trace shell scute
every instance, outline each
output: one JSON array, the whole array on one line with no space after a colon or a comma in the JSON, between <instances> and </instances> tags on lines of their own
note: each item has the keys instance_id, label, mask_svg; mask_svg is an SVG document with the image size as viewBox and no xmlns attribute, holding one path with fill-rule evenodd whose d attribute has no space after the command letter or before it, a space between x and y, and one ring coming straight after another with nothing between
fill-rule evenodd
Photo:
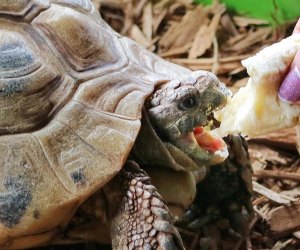
<instances>
[{"instance_id":1,"label":"shell scute","mask_svg":"<svg viewBox=\"0 0 300 250\"><path fill-rule=\"evenodd\" d=\"M60 180L69 191L78 196L87 197L107 183L122 167L130 151L140 125L139 120L135 121L130 121L96 111L80 103L74 102L70 102L50 124L42 130L35 133L39 140L52 167Z\"/></svg>"},{"instance_id":2,"label":"shell scute","mask_svg":"<svg viewBox=\"0 0 300 250\"><path fill-rule=\"evenodd\" d=\"M6 77L15 77L24 75L29 72L34 70L40 66L35 57L35 56L21 40L17 39L13 39L12 38L13 42L5 42L0 44L0 72L1 78ZM6 32L6 39L10 37L13 38Z\"/></svg>"},{"instance_id":3,"label":"shell scute","mask_svg":"<svg viewBox=\"0 0 300 250\"><path fill-rule=\"evenodd\" d=\"M0 137L0 211L0 247L2 250L1 244L9 238L12 239L20 235L32 235L38 232L43 232L51 230L64 222L74 208L76 201L73 195L66 191L55 175L48 162L37 140L32 136L28 134L19 135L5 136ZM34 218L35 211L39 211L39 218ZM66 210L61 210L63 206Z\"/></svg>"},{"instance_id":4,"label":"shell scute","mask_svg":"<svg viewBox=\"0 0 300 250\"><path fill-rule=\"evenodd\" d=\"M18 17L23 19L27 21L30 21L42 11L46 9L50 6L50 4L48 0L7 0L3 1L0 1L0 15L7 15L11 17Z\"/></svg>"},{"instance_id":5,"label":"shell scute","mask_svg":"<svg viewBox=\"0 0 300 250\"><path fill-rule=\"evenodd\" d=\"M53 114L63 106L69 96L73 94L75 89L75 80L63 73L63 71L55 57L51 55L43 43L39 43L41 40L35 41L36 37L31 35L34 33L29 25L19 26L15 26L8 22L1 20L0 58L0 134L18 133L32 130L44 125L45 122L51 118Z\"/></svg>"},{"instance_id":6,"label":"shell scute","mask_svg":"<svg viewBox=\"0 0 300 250\"><path fill-rule=\"evenodd\" d=\"M126 64L127 58L123 53L122 47L117 39L112 33L105 30L97 23L94 20L91 16L85 15L71 8L65 8L54 4L53 6L39 15L33 22L34 24L41 33L44 34L50 46L63 63L71 68L70 73L72 75L76 78L85 79L93 77L117 70Z\"/></svg>"},{"instance_id":7,"label":"shell scute","mask_svg":"<svg viewBox=\"0 0 300 250\"><path fill-rule=\"evenodd\" d=\"M42 65L38 60L34 54L32 50L26 41L26 38L21 36L18 32L16 32L5 30L0 30L0 31L3 36L0 41L0 78L9 78L21 76L28 74L36 69Z\"/></svg>"},{"instance_id":8,"label":"shell scute","mask_svg":"<svg viewBox=\"0 0 300 250\"><path fill-rule=\"evenodd\" d=\"M93 6L91 2L88 0L50 0L52 4L53 3L58 4L64 6L66 6L77 9L78 10L83 10L89 12L91 12L93 10Z\"/></svg>"},{"instance_id":9,"label":"shell scute","mask_svg":"<svg viewBox=\"0 0 300 250\"><path fill-rule=\"evenodd\" d=\"M98 111L103 111L112 113L116 115L120 115L132 119L139 119L141 116L141 110L145 100L149 94L153 91L154 85L140 79L135 78L121 72L118 72L97 78L84 83L82 83L74 97L74 99L87 105Z\"/></svg>"}]
</instances>

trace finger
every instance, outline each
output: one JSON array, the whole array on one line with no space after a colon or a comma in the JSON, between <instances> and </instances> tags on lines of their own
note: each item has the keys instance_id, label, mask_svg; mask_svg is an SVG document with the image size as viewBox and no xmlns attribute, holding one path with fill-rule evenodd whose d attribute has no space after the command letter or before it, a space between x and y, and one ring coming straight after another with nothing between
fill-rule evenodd
<instances>
[{"instance_id":1,"label":"finger","mask_svg":"<svg viewBox=\"0 0 300 250\"><path fill-rule=\"evenodd\" d=\"M288 73L284 79L278 93L280 99L289 103L296 103L300 101L300 50L299 50L296 55L291 65L290 69Z\"/></svg>"},{"instance_id":2,"label":"finger","mask_svg":"<svg viewBox=\"0 0 300 250\"><path fill-rule=\"evenodd\" d=\"M299 22L297 22L293 32L293 34L300 33L300 17L298 21Z\"/></svg>"}]
</instances>

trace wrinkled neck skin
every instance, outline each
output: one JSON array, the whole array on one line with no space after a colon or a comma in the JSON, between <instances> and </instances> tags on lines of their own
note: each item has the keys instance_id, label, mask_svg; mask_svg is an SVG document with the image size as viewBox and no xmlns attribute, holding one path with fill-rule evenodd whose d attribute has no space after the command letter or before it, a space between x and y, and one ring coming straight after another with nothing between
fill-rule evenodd
<instances>
[{"instance_id":1,"label":"wrinkled neck skin","mask_svg":"<svg viewBox=\"0 0 300 250\"><path fill-rule=\"evenodd\" d=\"M196 171L210 165L219 163L225 160L228 155L226 145L222 139L215 136L210 133L209 125L213 123L213 117L212 112L225 104L229 93L223 84L211 73L204 71L196 71L179 79L175 79L160 86L146 102L144 114L143 113L142 129L139 136L134 150L147 165L157 165L170 167L176 170L191 171Z\"/></svg>"}]
</instances>

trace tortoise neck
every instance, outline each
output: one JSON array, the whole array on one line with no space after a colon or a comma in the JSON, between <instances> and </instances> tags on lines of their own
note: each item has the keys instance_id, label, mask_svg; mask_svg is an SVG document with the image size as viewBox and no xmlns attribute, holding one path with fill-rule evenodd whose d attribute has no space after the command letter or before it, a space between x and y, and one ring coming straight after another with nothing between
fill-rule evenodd
<instances>
[{"instance_id":1,"label":"tortoise neck","mask_svg":"<svg viewBox=\"0 0 300 250\"><path fill-rule=\"evenodd\" d=\"M145 108L143 108L142 123L141 129L139 133L134 146L131 153L130 157L138 162L141 166L159 166L169 168L176 170L191 171L200 167L187 155L178 148L170 143L163 140L158 134L152 125Z\"/></svg>"}]
</instances>

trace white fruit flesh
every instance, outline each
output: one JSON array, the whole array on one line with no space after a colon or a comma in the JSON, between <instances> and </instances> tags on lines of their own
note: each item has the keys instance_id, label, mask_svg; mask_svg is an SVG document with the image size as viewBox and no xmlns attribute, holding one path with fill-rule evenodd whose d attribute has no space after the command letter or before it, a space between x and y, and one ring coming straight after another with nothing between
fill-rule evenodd
<instances>
[{"instance_id":1,"label":"white fruit flesh","mask_svg":"<svg viewBox=\"0 0 300 250\"><path fill-rule=\"evenodd\" d=\"M224 136L228 134L236 134L241 133L242 135L252 137L296 125L299 121L300 109L300 105L294 105L286 103L280 100L278 96L278 91L281 83L296 53L300 48L300 33L289 37L277 43L265 48L254 56L242 61L243 66L245 66L250 77L247 85L239 90L231 99L229 97L228 104L221 110L214 113L217 120L221 121L221 125L214 132L220 136Z\"/></svg>"}]
</instances>

